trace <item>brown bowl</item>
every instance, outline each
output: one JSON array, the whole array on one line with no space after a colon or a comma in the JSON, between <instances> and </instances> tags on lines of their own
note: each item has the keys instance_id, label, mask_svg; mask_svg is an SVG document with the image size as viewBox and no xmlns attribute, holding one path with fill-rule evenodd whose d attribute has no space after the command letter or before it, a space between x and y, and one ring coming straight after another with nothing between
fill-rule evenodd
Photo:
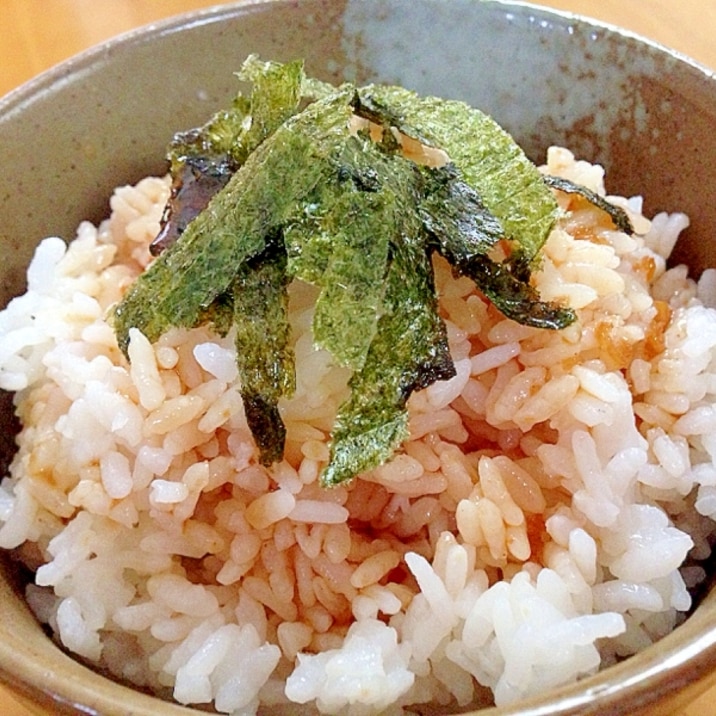
<instances>
[{"instance_id":1,"label":"brown bowl","mask_svg":"<svg viewBox=\"0 0 716 716\"><path fill-rule=\"evenodd\" d=\"M606 166L612 193L645 193L647 215L660 210L684 210L693 220L680 245L677 261L685 260L695 272L716 264L713 244L703 239L716 231L716 203L702 200L703 188L716 183L716 80L704 69L660 47L603 25L528 5L476 0L270 0L244 2L194 13L123 36L60 65L0 100L0 142L4 170L0 175L0 244L3 254L0 306L22 291L24 270L39 239L50 234L71 238L80 219L97 220L106 214L111 188L163 169L164 148L174 130L195 126L234 94L233 73L251 51L277 61L305 57L308 73L330 80L380 81L403 84L422 92L463 99L495 116L538 162L549 144L567 145L578 155ZM506 708L484 710L482 714L669 714L716 681L716 593L712 590L684 624L648 650L581 682ZM198 713L124 687L80 664L57 648L32 616L22 597L23 574L5 557L0 578L0 677L36 713L162 716ZM4 395L0 412L0 462L5 467L12 453L13 418L9 396Z\"/></svg>"}]
</instances>

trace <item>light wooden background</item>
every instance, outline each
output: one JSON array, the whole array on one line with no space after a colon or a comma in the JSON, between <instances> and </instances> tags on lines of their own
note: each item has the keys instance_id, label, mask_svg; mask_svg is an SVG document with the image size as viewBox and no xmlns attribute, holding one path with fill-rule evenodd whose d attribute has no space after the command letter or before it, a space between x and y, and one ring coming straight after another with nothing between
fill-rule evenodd
<instances>
[{"instance_id":1,"label":"light wooden background","mask_svg":"<svg viewBox=\"0 0 716 716\"><path fill-rule=\"evenodd\" d=\"M80 51L115 35L159 19L191 10L217 5L213 0L0 0L0 96L47 68ZM588 16L625 28L668 46L716 70L716 0L541 0L543 5ZM716 687L683 710L679 716L716 716ZM29 716L30 712L15 702L7 692L0 688L0 716ZM0 148L0 167L2 160L2 148Z\"/></svg>"}]
</instances>

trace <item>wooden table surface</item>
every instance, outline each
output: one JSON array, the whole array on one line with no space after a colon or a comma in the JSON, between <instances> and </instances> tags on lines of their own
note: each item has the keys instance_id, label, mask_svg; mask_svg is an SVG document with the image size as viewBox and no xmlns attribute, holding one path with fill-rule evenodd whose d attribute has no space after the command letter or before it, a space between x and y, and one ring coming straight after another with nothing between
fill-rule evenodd
<instances>
[{"instance_id":1,"label":"wooden table surface","mask_svg":"<svg viewBox=\"0 0 716 716\"><path fill-rule=\"evenodd\" d=\"M47 68L80 51L115 35L168 16L217 4L217 0L0 0L0 96ZM543 5L592 17L630 30L675 49L716 70L716 0L593 0L542 0ZM715 687L680 712L680 716L716 716L716 689ZM0 715L5 716L29 716L29 712L0 687Z\"/></svg>"}]
</instances>

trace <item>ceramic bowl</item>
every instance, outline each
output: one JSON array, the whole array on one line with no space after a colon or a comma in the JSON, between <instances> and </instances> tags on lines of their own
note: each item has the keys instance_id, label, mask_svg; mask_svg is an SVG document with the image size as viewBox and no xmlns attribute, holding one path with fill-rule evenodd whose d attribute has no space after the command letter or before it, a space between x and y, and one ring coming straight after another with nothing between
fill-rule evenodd
<instances>
[{"instance_id":1,"label":"ceramic bowl","mask_svg":"<svg viewBox=\"0 0 716 716\"><path fill-rule=\"evenodd\" d=\"M647 214L660 210L685 210L692 218L676 259L687 261L695 272L716 264L716 252L708 237L716 231L716 202L704 200L703 188L716 184L716 81L708 72L664 49L614 29L528 5L475 0L280 0L239 3L184 16L125 35L54 68L0 101L0 142L4 171L0 173L0 244L3 254L0 306L23 289L24 270L38 239L51 234L71 238L80 220L102 218L112 187L164 169L164 149L174 130L195 126L235 93L233 73L249 52L279 60L305 58L308 72L331 81L345 79L397 83L428 93L465 100L493 115L540 162L549 144L565 144L582 157L605 164L612 193L645 193ZM507 708L485 710L481 714L668 714L716 680L716 592L704 595L693 615L670 635L646 651L577 684ZM36 713L162 716L197 713L122 686L80 664L58 649L30 614L22 598L23 574L6 559L0 577L0 675ZM5 467L12 453L13 423L9 398L5 394L0 412L0 461Z\"/></svg>"}]
</instances>

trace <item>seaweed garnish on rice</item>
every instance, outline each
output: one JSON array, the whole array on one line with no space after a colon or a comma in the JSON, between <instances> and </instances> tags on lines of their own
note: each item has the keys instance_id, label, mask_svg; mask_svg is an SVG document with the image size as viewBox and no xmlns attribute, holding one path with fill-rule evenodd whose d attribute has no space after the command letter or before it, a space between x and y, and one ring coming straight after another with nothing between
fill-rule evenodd
<instances>
[{"instance_id":1,"label":"seaweed garnish on rice","mask_svg":"<svg viewBox=\"0 0 716 716\"><path fill-rule=\"evenodd\" d=\"M568 306L542 301L530 283L530 270L559 213L555 198L537 169L507 133L489 117L463 103L420 96L397 87L373 85L361 88L347 84L334 88L304 77L301 63L277 64L249 57L239 76L255 85L249 97L240 94L229 109L215 116L202 128L178 135L169 151L176 202L167 213L157 261L137 280L113 313L120 348L127 353L130 328L138 328L152 342L170 327L190 328L224 312L233 301L239 374L249 422L265 465L281 458L285 437L277 402L291 393L294 379L286 316L286 286L295 279L315 284L319 290L313 326L315 342L353 372L351 387L362 395L349 398L338 413L330 459L322 478L325 485L339 483L388 460L407 435L406 403L413 391L454 375L443 322L438 314L430 256L437 251L451 263L457 273L470 277L506 316L526 325L559 330L576 318ZM230 167L228 180L215 182L216 192L191 221L182 210L182 175L200 156L211 169ZM447 163L434 165L405 157L404 138L446 153ZM247 280L247 270L261 272L260 280ZM166 228L181 219L181 230ZM221 311L211 309L219 300Z\"/></svg>"}]
</instances>

